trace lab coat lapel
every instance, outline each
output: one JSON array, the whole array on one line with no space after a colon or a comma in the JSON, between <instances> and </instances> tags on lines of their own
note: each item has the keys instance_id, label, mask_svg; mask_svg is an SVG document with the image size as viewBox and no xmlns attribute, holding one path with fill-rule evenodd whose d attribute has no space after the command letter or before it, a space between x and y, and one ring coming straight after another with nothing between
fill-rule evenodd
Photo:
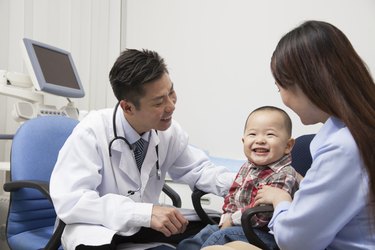
<instances>
[{"instance_id":1,"label":"lab coat lapel","mask_svg":"<svg viewBox=\"0 0 375 250\"><path fill-rule=\"evenodd\" d=\"M113 158L115 155L120 157L119 164L119 169L123 172L138 186L140 181L139 171L136 165L135 159L132 151L125 141L121 139L117 139L112 145L112 152ZM117 136L124 138L124 134L122 120L123 113L121 108L119 107L116 114L116 126ZM113 124L109 130L110 138L114 138Z\"/></svg>"},{"instance_id":2,"label":"lab coat lapel","mask_svg":"<svg viewBox=\"0 0 375 250\"><path fill-rule=\"evenodd\" d=\"M158 136L155 130L151 130L151 135L149 144L147 150L146 156L142 165L141 172L141 176L139 173L133 153L133 152L126 143L126 142L120 139L116 140L112 145L112 152L113 158L115 155L120 157L119 164L119 169L123 172L134 182L135 186L139 186L140 181L141 183L141 188L140 193L143 194L145 188L150 177L157 174L156 167L156 162L158 158L156 151L156 145L158 145L160 141ZM124 137L124 134L121 115L123 115L121 108L119 108L116 115L116 129L118 137ZM109 129L110 138L114 138L113 128Z\"/></svg>"},{"instance_id":3,"label":"lab coat lapel","mask_svg":"<svg viewBox=\"0 0 375 250\"><path fill-rule=\"evenodd\" d=\"M120 170L126 174L136 185L137 186L139 186L140 180L139 170L138 170L133 153L125 143L124 144L126 145L122 146L123 150L121 154L119 165Z\"/></svg>"},{"instance_id":4,"label":"lab coat lapel","mask_svg":"<svg viewBox=\"0 0 375 250\"><path fill-rule=\"evenodd\" d=\"M145 188L150 177L153 176L157 174L156 165L158 158L156 150L156 147L159 143L159 138L154 129L150 132L152 133L150 139L145 159L142 165L141 172L141 180L142 184L141 189L141 194L143 194Z\"/></svg>"}]
</instances>

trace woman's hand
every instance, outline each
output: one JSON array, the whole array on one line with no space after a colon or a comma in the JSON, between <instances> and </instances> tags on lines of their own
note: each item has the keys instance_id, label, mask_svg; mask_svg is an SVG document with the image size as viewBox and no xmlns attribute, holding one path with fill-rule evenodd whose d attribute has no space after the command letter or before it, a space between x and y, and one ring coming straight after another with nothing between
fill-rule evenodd
<instances>
[{"instance_id":1,"label":"woman's hand","mask_svg":"<svg viewBox=\"0 0 375 250\"><path fill-rule=\"evenodd\" d=\"M285 201L292 201L292 199L289 193L279 188L268 186L266 185L259 189L255 198L255 202L254 205L257 206L261 204L272 204L275 208L280 202Z\"/></svg>"}]
</instances>

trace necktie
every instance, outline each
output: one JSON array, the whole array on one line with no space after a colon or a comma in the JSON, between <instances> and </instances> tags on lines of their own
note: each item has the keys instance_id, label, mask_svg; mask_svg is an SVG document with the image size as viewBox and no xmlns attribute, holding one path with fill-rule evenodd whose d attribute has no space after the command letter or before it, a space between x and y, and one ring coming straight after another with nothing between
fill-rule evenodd
<instances>
[{"instance_id":1,"label":"necktie","mask_svg":"<svg viewBox=\"0 0 375 250\"><path fill-rule=\"evenodd\" d=\"M144 152L145 140L141 138L133 144L134 148L134 154L137 166L140 172L140 170L145 156Z\"/></svg>"}]
</instances>

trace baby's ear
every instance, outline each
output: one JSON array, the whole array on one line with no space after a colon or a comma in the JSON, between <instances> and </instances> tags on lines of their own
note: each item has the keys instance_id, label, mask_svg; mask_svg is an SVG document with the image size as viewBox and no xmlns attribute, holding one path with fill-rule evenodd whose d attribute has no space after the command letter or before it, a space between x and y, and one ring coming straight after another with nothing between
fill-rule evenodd
<instances>
[{"instance_id":1,"label":"baby's ear","mask_svg":"<svg viewBox=\"0 0 375 250\"><path fill-rule=\"evenodd\" d=\"M287 154L291 153L292 149L295 144L295 140L294 138L290 138L287 143L285 150L285 154Z\"/></svg>"}]
</instances>

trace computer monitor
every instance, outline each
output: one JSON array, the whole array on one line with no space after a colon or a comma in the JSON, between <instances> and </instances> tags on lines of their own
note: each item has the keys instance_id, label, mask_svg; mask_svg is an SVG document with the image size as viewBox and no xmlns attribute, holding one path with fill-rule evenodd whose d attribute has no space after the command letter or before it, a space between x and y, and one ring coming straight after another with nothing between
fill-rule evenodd
<instances>
[{"instance_id":1,"label":"computer monitor","mask_svg":"<svg viewBox=\"0 0 375 250\"><path fill-rule=\"evenodd\" d=\"M22 40L21 46L24 53L24 57L27 68L34 86L38 90L60 96L78 98L85 96L84 90L70 52L55 47L50 45L26 38Z\"/></svg>"}]
</instances>

